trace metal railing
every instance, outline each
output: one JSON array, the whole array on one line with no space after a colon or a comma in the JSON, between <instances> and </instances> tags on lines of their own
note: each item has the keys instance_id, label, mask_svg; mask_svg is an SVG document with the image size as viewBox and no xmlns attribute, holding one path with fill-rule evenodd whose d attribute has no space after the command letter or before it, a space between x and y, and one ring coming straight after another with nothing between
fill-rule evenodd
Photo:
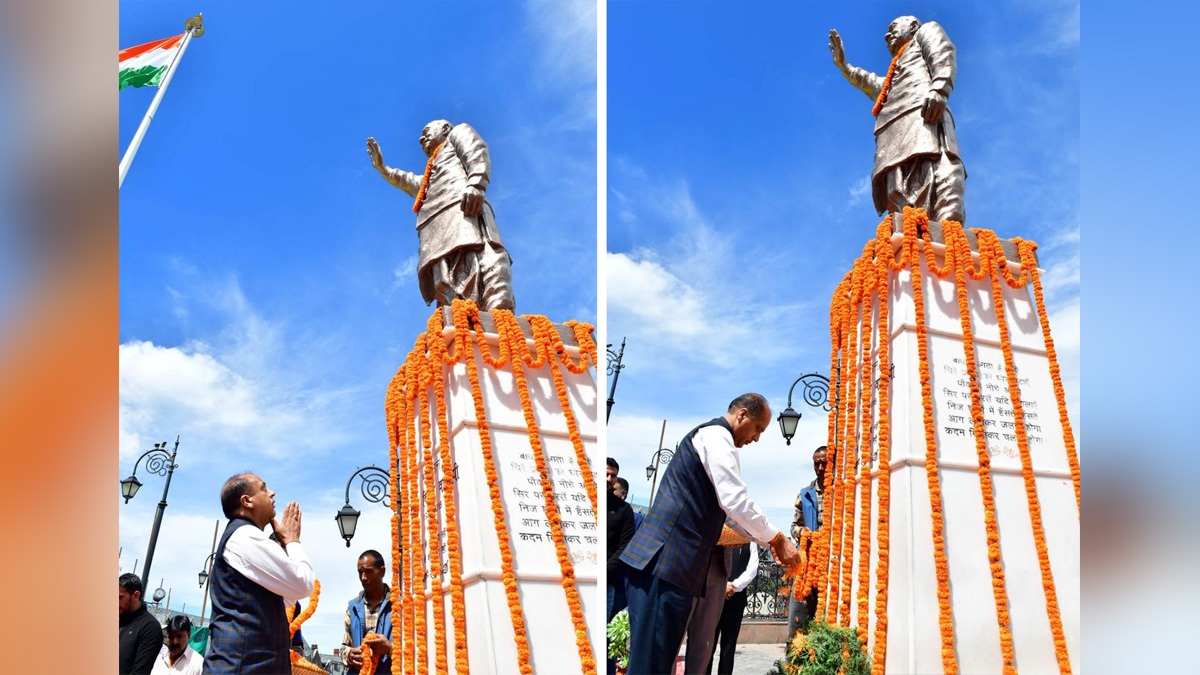
<instances>
[{"instance_id":1,"label":"metal railing","mask_svg":"<svg viewBox=\"0 0 1200 675\"><path fill-rule=\"evenodd\" d=\"M787 621L791 586L791 581L784 576L784 570L775 564L770 549L763 547L758 549L758 572L747 589L747 605L742 620L749 622Z\"/></svg>"}]
</instances>

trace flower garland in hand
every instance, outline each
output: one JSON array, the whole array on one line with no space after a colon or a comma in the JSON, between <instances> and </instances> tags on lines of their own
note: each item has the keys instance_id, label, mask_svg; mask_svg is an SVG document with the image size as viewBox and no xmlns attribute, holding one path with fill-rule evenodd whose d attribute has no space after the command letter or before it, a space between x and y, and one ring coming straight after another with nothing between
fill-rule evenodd
<instances>
[{"instance_id":1,"label":"flower garland in hand","mask_svg":"<svg viewBox=\"0 0 1200 675\"><path fill-rule=\"evenodd\" d=\"M372 632L365 635L361 646L362 650L362 664L358 675L374 675L374 674L382 655L375 654L368 643L369 640L380 637L377 633Z\"/></svg>"}]
</instances>

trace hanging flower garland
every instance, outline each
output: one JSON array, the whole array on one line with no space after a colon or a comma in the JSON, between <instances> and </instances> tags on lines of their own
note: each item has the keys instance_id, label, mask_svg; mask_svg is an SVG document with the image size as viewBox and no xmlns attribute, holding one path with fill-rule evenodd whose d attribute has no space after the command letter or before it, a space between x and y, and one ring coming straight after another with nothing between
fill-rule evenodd
<instances>
[{"instance_id":1,"label":"hanging flower garland","mask_svg":"<svg viewBox=\"0 0 1200 675\"><path fill-rule=\"evenodd\" d=\"M498 330L507 331L507 338L521 354L521 358L513 358L512 363L517 389L525 419L530 442L540 479L545 506L545 511L562 573L562 583L576 635L576 641L583 673L587 675L596 675L596 665L578 592L575 584L574 569L567 549L553 489L528 388L525 372L527 350L516 346L525 342L524 336L512 313L506 310L494 310L493 315L497 321ZM544 363L549 353L539 348L540 360L535 353L533 362Z\"/></svg>"},{"instance_id":2,"label":"hanging flower garland","mask_svg":"<svg viewBox=\"0 0 1200 675\"><path fill-rule=\"evenodd\" d=\"M889 318L890 270L893 259L890 237L891 232L890 223L881 223L877 229L876 260L879 322L878 327L879 375L878 396L879 418L878 445L879 469L877 495L878 507L876 526L877 553L876 572L875 644L872 666L872 675L883 675L887 648L887 604L889 583L890 525L890 350ZM862 643L866 644L865 634L868 620L864 617L860 622ZM912 255L908 245L902 244L905 256ZM870 492L868 487L866 498L869 505Z\"/></svg>"},{"instance_id":3,"label":"hanging flower garland","mask_svg":"<svg viewBox=\"0 0 1200 675\"><path fill-rule=\"evenodd\" d=\"M457 520L457 508L454 487L456 481L455 468L449 445L449 428L445 398L445 378L436 375L433 379L434 384L440 459L442 468L443 493L450 578L451 610L455 633L455 673L469 673L469 663L466 639L465 599L462 576L462 560L461 543ZM430 334L440 336L443 326L441 312L434 312L429 323ZM456 353L460 354L471 346L464 326L464 333L455 333ZM434 362L446 363L446 345L440 338L433 341L435 347ZM453 310L457 314L461 313L465 317L465 308L456 305ZM439 592L436 599L440 604L443 594Z\"/></svg>"},{"instance_id":4,"label":"hanging flower garland","mask_svg":"<svg viewBox=\"0 0 1200 675\"><path fill-rule=\"evenodd\" d=\"M418 392L423 460L421 468L425 487L427 539L426 556L429 568L430 594L433 613L432 631L435 644L435 673L447 672L447 649L445 631L445 617L444 600L442 595L441 556L438 526L437 494L433 465L431 424L429 417L429 386L433 380L442 380L440 360L431 365L425 356L421 355L420 359L426 362L425 377ZM435 337L433 342L441 342Z\"/></svg>"},{"instance_id":5,"label":"hanging flower garland","mask_svg":"<svg viewBox=\"0 0 1200 675\"><path fill-rule=\"evenodd\" d=\"M530 675L533 671L530 661L530 649L514 569L512 548L491 440L491 435L485 412L478 370L474 357L475 349L464 349L461 355L465 362L475 409L475 418L478 431L501 558L502 577L513 627L517 653L518 669L522 675ZM473 303L457 301L454 314L456 331L469 331L468 322L471 318L478 319L478 311ZM499 344L500 359L492 359L481 329L477 329L476 333L482 357L488 365L508 359L506 340L500 335Z\"/></svg>"},{"instance_id":6,"label":"hanging flower garland","mask_svg":"<svg viewBox=\"0 0 1200 675\"><path fill-rule=\"evenodd\" d=\"M445 143L445 140L434 149L427 162L420 187L412 209L413 213L418 213L425 199L434 161Z\"/></svg>"},{"instance_id":7,"label":"hanging flower garland","mask_svg":"<svg viewBox=\"0 0 1200 675\"><path fill-rule=\"evenodd\" d=\"M857 333L850 328L854 325L853 308L860 291L861 279L851 271L838 287L838 300L841 310L838 320L839 383L838 411L835 417L835 435L831 439L832 452L827 463L824 507L825 521L821 526L822 531L818 586L820 590L816 615L830 624L830 606L836 606L836 599L830 584L831 576L836 578L833 552L838 543L836 538L841 532L836 526L836 514L840 505L840 493L838 480L839 466L844 463L847 452L845 445L845 435L841 426L846 418L857 379L854 369L857 363L857 353L853 343Z\"/></svg>"},{"instance_id":8,"label":"hanging flower garland","mask_svg":"<svg viewBox=\"0 0 1200 675\"><path fill-rule=\"evenodd\" d=\"M851 272L847 272L835 291L830 310L831 365L830 372L834 380L836 413L828 416L827 467L823 484L822 513L832 514L834 469L839 453L838 416L842 411L844 384L845 380L842 376L845 328L849 320L848 299L851 283ZM825 586L830 547L830 527L822 524L816 536L816 550L810 557L809 566L812 570L812 582L818 590L818 601L815 617L823 617L827 592Z\"/></svg>"},{"instance_id":9,"label":"hanging flower garland","mask_svg":"<svg viewBox=\"0 0 1200 675\"><path fill-rule=\"evenodd\" d=\"M952 221L944 221L943 225L947 249L954 246L956 260L954 270L963 340L964 355L970 387L972 419L979 467L978 471L983 501L986 539L999 629L1004 675L1016 675L1016 670L1004 570L1001 553L993 486L990 469L990 456L987 449L980 390L976 366L975 349L966 279L974 265L971 252L962 225ZM987 273L985 257L990 257L989 252L980 250L980 265Z\"/></svg>"},{"instance_id":10,"label":"hanging flower garland","mask_svg":"<svg viewBox=\"0 0 1200 675\"><path fill-rule=\"evenodd\" d=\"M911 41L901 46L901 47L890 63L887 73L879 94L872 109L872 115L876 117L879 115L886 100L894 76L897 63Z\"/></svg>"},{"instance_id":11,"label":"hanging flower garland","mask_svg":"<svg viewBox=\"0 0 1200 675\"><path fill-rule=\"evenodd\" d=\"M839 606L840 626L850 627L855 553L854 520L856 509L856 493L859 486L865 483L866 487L860 518L869 533L871 447L868 439L872 414L873 390L871 386L872 374L872 345L873 306L872 299L877 280L868 248L873 252L874 240L864 250L861 272L864 276L860 302L859 368L858 407L856 439L862 455L856 459L853 453L847 452L847 460L856 460L849 464L844 480L847 497L845 501L845 530L843 535L844 555L842 563L842 593ZM869 538L864 537L860 543L869 544ZM859 478L855 478L855 468L859 468ZM859 624L864 619L860 615Z\"/></svg>"},{"instance_id":12,"label":"hanging flower garland","mask_svg":"<svg viewBox=\"0 0 1200 675\"><path fill-rule=\"evenodd\" d=\"M994 307L998 323L1010 397L1012 402L1017 440L1029 512L1043 585L1048 616L1060 673L1066 675L1071 672L1070 664L1047 546L1028 441L1023 408L1006 315L999 271L1001 266L992 264L990 274ZM990 230L975 230L978 237L981 254L985 250L989 250L994 258L1004 259L999 238Z\"/></svg>"},{"instance_id":13,"label":"hanging flower garland","mask_svg":"<svg viewBox=\"0 0 1200 675\"><path fill-rule=\"evenodd\" d=\"M1022 262L1022 271L1028 272L1033 285L1037 309L1047 355L1052 382L1055 393L1067 456L1077 501L1077 509L1081 510L1080 470L1075 441L1066 405L1065 393L1062 383L1060 368L1051 333L1040 275L1034 254L1038 245L1030 241L1019 241L1018 246Z\"/></svg>"},{"instance_id":14,"label":"hanging flower garland","mask_svg":"<svg viewBox=\"0 0 1200 675\"><path fill-rule=\"evenodd\" d=\"M928 222L922 210L904 208L905 244L913 249L910 263L918 350L926 455L925 467L931 507L932 537L939 612L939 626L944 675L957 675L958 667L954 646L954 633L949 578L949 569L945 546L944 510L941 493L937 455L936 432L929 361L927 328L924 303L924 291L920 255L916 252L920 242L918 228L927 226ZM931 255L928 260L933 263Z\"/></svg>"},{"instance_id":15,"label":"hanging flower garland","mask_svg":"<svg viewBox=\"0 0 1200 675\"><path fill-rule=\"evenodd\" d=\"M390 590L391 605L390 610L392 624L392 653L396 655L402 654L403 644L402 636L401 599L400 595L402 566L400 521L399 462L398 448L407 441L401 439L401 433L406 431L405 426L400 423L401 411L404 401L403 383L406 378L406 365L402 365L389 385L385 402L385 412L389 434L389 481L391 536L396 545L392 545L392 582Z\"/></svg>"},{"instance_id":16,"label":"hanging flower garland","mask_svg":"<svg viewBox=\"0 0 1200 675\"><path fill-rule=\"evenodd\" d=\"M420 529L417 448L421 412L417 392L425 379L423 359L419 357L425 353L426 335L421 333L409 358L410 369L407 391L409 410L406 461L407 470L406 483L408 515L409 566L408 570L410 602L409 631L413 660L410 673L425 673L428 669L428 644L426 630L426 605L424 589L424 552L423 537Z\"/></svg>"},{"instance_id":17,"label":"hanging flower garland","mask_svg":"<svg viewBox=\"0 0 1200 675\"><path fill-rule=\"evenodd\" d=\"M853 454L848 436L845 432L846 420L852 417L855 403L858 359L857 338L858 312L860 308L857 303L861 290L861 276L857 271L862 259L855 261L855 269L851 279L850 298L843 326L842 342L843 362L847 364L848 375L845 379L841 409L838 419L842 428L838 431L840 441L836 460L827 469L827 475L832 475L832 511L827 511L825 527L829 532L828 570L822 579L825 596L823 617L826 623L836 624L839 596L841 541L842 531L840 527L844 493L843 484L847 461L846 457Z\"/></svg>"},{"instance_id":18,"label":"hanging flower garland","mask_svg":"<svg viewBox=\"0 0 1200 675\"><path fill-rule=\"evenodd\" d=\"M596 482L590 467L574 413L571 407L563 375L559 366L561 359L567 359L562 363L568 363L571 359L566 354L566 349L549 319L543 316L530 316L529 319L536 338L549 342L559 358L549 360L557 397L564 415L572 445L575 451L577 462L585 488L592 505L594 523L598 521L598 500ZM581 357L581 361L586 363L586 357Z\"/></svg>"}]
</instances>

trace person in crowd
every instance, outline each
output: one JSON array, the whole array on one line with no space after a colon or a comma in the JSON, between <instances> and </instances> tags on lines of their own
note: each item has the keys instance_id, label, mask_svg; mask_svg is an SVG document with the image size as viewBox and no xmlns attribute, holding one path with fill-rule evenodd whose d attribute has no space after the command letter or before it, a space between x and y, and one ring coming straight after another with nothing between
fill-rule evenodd
<instances>
[{"instance_id":1,"label":"person in crowd","mask_svg":"<svg viewBox=\"0 0 1200 675\"><path fill-rule=\"evenodd\" d=\"M607 621L611 621L614 616L626 606L624 579L621 573L620 557L625 548L634 535L634 511L617 493L619 464L614 458L608 456L606 468L607 502L607 586L606 591ZM608 659L608 671L610 675L615 672L615 661Z\"/></svg>"},{"instance_id":2,"label":"person in crowd","mask_svg":"<svg viewBox=\"0 0 1200 675\"><path fill-rule=\"evenodd\" d=\"M616 479L616 484L614 491L619 498L628 503L629 485L627 479L619 476ZM643 515L636 510L633 510L634 518L634 527L635 531L640 526L643 519Z\"/></svg>"},{"instance_id":3,"label":"person in crowd","mask_svg":"<svg viewBox=\"0 0 1200 675\"><path fill-rule=\"evenodd\" d=\"M375 637L367 642L373 654L381 655L375 671L384 673L391 672L392 631L390 587L384 581L386 568L384 557L377 550L367 550L360 555L357 562L357 574L363 589L357 596L349 601L344 621L344 636L341 649L342 661L347 667L349 675L357 675L363 664L363 644L367 634L374 633Z\"/></svg>"},{"instance_id":4,"label":"person in crowd","mask_svg":"<svg viewBox=\"0 0 1200 675\"><path fill-rule=\"evenodd\" d=\"M203 666L203 657L189 646L192 632L192 623L186 615L178 614L169 618L166 625L166 643L159 654L150 675L168 675L174 673L180 673L186 675L201 675Z\"/></svg>"},{"instance_id":5,"label":"person in crowd","mask_svg":"<svg viewBox=\"0 0 1200 675\"><path fill-rule=\"evenodd\" d=\"M804 531L820 529L823 517L823 494L827 453L826 446L820 446L813 453L813 466L816 476L812 482L801 490L796 499L794 519L791 530L792 539L799 545ZM789 599L789 614L787 631L790 638L797 628L806 628L816 611L817 600L817 590L815 586L804 600Z\"/></svg>"},{"instance_id":6,"label":"person in crowd","mask_svg":"<svg viewBox=\"0 0 1200 675\"><path fill-rule=\"evenodd\" d=\"M144 589L141 579L134 573L126 573L119 576L119 660L118 667L120 675L148 675L154 667L154 663L163 643L162 630L160 624L147 610L142 600Z\"/></svg>"},{"instance_id":7,"label":"person in crowd","mask_svg":"<svg viewBox=\"0 0 1200 675\"><path fill-rule=\"evenodd\" d=\"M758 569L758 547L754 542L750 542L732 549L732 565L725 591L725 601L717 625L712 650L719 644L721 652L718 668L718 675L732 675L737 642L744 613L747 603L747 588L756 576ZM705 672L706 675L711 675L713 662L711 653Z\"/></svg>"},{"instance_id":8,"label":"person in crowd","mask_svg":"<svg viewBox=\"0 0 1200 675\"><path fill-rule=\"evenodd\" d=\"M790 539L771 524L742 481L739 449L756 441L771 424L770 409L762 395L749 393L734 398L723 415L696 427L684 437L667 468L658 494L642 525L619 558L626 566L631 641L628 675L654 675L671 672L696 601L705 595L712 553L726 520L750 540L770 546L777 563L790 567L800 561L798 551Z\"/></svg>"},{"instance_id":9,"label":"person in crowd","mask_svg":"<svg viewBox=\"0 0 1200 675\"><path fill-rule=\"evenodd\" d=\"M315 579L313 567L300 542L302 513L296 501L286 505L281 520L276 520L275 495L257 474L243 473L230 477L223 485L220 496L223 511L229 521L219 541L210 578L210 592L213 607L210 644L203 666L204 675L248 675L290 673L289 650L291 639L285 610L286 606L311 595ZM264 530L271 525L276 542Z\"/></svg>"}]
</instances>

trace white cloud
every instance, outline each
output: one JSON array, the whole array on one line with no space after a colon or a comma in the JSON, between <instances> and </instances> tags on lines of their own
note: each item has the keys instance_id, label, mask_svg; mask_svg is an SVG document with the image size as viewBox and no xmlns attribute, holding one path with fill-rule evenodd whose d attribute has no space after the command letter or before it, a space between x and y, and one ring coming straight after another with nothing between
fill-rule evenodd
<instances>
[{"instance_id":1,"label":"white cloud","mask_svg":"<svg viewBox=\"0 0 1200 675\"><path fill-rule=\"evenodd\" d=\"M394 277L393 286L393 290L407 286L412 283L416 275L418 256L414 254L405 260L393 270Z\"/></svg>"},{"instance_id":2,"label":"white cloud","mask_svg":"<svg viewBox=\"0 0 1200 675\"><path fill-rule=\"evenodd\" d=\"M849 205L853 206L862 203L865 197L869 195L871 191L871 184L869 176L864 176L853 185L850 189L850 198Z\"/></svg>"},{"instance_id":3,"label":"white cloud","mask_svg":"<svg viewBox=\"0 0 1200 675\"><path fill-rule=\"evenodd\" d=\"M525 4L525 13L529 28L535 37L539 55L539 70L545 85L562 88L569 99L570 116L561 121L574 125L590 125L595 121L596 81L596 3L589 0L529 0Z\"/></svg>"}]
</instances>

